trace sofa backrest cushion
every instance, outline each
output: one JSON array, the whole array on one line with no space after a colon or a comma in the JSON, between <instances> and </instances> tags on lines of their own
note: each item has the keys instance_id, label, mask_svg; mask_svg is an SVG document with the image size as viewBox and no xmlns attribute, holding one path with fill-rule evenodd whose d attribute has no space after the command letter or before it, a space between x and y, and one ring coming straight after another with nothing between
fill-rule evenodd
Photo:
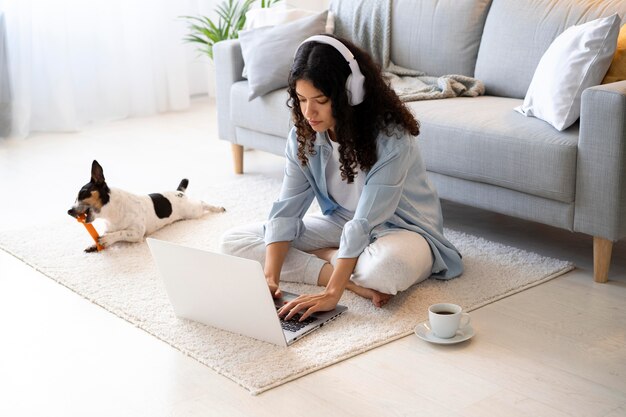
<instances>
[{"instance_id":1,"label":"sofa backrest cushion","mask_svg":"<svg viewBox=\"0 0 626 417\"><path fill-rule=\"evenodd\" d=\"M505 97L524 98L528 89L539 61L554 39L568 27L618 13L623 20L626 15L626 0L530 0L526 1L514 0L493 0L485 25L478 55L474 76L484 82L486 89L486 94Z\"/></svg>"},{"instance_id":2,"label":"sofa backrest cushion","mask_svg":"<svg viewBox=\"0 0 626 417\"><path fill-rule=\"evenodd\" d=\"M454 74L473 76L481 37L491 0L393 0L391 12L391 61L400 66L425 72L428 75L436 76Z\"/></svg>"}]
</instances>

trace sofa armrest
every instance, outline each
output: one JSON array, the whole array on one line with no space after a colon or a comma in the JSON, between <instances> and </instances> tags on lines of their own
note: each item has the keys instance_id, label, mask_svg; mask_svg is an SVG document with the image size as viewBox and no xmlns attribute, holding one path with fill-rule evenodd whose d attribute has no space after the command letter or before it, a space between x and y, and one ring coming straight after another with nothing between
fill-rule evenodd
<instances>
[{"instance_id":1,"label":"sofa armrest","mask_svg":"<svg viewBox=\"0 0 626 417\"><path fill-rule=\"evenodd\" d=\"M622 81L589 88L584 91L582 95L580 125L580 134L578 146L574 230L594 236L616 241L626 236L626 81Z\"/></svg>"},{"instance_id":2,"label":"sofa armrest","mask_svg":"<svg viewBox=\"0 0 626 417\"><path fill-rule=\"evenodd\" d=\"M218 122L218 135L220 139L229 141L236 143L235 129L230 116L230 93L232 84L243 79L242 74L244 63L239 40L234 39L222 41L215 43L213 47L215 69L216 71L216 98Z\"/></svg>"}]
</instances>

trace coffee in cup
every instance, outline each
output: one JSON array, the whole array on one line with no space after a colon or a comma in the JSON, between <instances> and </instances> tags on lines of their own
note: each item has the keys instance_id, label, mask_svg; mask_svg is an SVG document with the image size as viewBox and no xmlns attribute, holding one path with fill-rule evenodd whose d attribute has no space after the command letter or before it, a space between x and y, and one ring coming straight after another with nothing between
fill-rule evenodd
<instances>
[{"instance_id":1,"label":"coffee in cup","mask_svg":"<svg viewBox=\"0 0 626 417\"><path fill-rule=\"evenodd\" d=\"M470 318L469 314L462 312L462 308L458 305L449 303L440 303L429 306L429 321L431 330L436 337L444 339L448 339L454 337L459 329L464 328L470 324Z\"/></svg>"}]
</instances>

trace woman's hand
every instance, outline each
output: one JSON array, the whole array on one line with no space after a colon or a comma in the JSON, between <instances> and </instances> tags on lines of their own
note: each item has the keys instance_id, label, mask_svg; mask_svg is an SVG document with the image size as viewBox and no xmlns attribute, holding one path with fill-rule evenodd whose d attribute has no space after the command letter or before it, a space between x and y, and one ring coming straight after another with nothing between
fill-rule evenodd
<instances>
[{"instance_id":1,"label":"woman's hand","mask_svg":"<svg viewBox=\"0 0 626 417\"><path fill-rule=\"evenodd\" d=\"M342 295L325 291L318 294L303 294L285 305L279 309L278 314L281 317L285 316L284 319L288 320L298 313L304 310L304 312L298 321L303 321L316 311L329 311L334 309L337 305Z\"/></svg>"},{"instance_id":2,"label":"woman's hand","mask_svg":"<svg viewBox=\"0 0 626 417\"><path fill-rule=\"evenodd\" d=\"M287 320L291 319L295 314L305 311L298 321L303 321L313 313L319 311L329 311L335 309L344 291L356 264L358 258L343 258L338 260L331 276L326 284L326 288L324 292L317 294L305 294L300 296L283 306L278 312L279 316L283 317Z\"/></svg>"},{"instance_id":3,"label":"woman's hand","mask_svg":"<svg viewBox=\"0 0 626 417\"><path fill-rule=\"evenodd\" d=\"M278 281L271 278L267 277L266 278L266 279L268 286L273 298L280 298L282 297L282 293L279 287Z\"/></svg>"},{"instance_id":4,"label":"woman's hand","mask_svg":"<svg viewBox=\"0 0 626 417\"><path fill-rule=\"evenodd\" d=\"M275 242L266 246L266 256L264 272L271 293L274 298L279 298L283 296L279 288L281 269L285 258L289 249L289 242Z\"/></svg>"}]
</instances>

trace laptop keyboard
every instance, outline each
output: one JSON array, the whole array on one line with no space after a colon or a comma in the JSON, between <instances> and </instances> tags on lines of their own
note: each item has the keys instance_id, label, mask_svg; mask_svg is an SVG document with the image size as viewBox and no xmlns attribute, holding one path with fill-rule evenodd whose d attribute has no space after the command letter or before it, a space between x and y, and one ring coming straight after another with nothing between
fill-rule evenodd
<instances>
[{"instance_id":1,"label":"laptop keyboard","mask_svg":"<svg viewBox=\"0 0 626 417\"><path fill-rule=\"evenodd\" d=\"M289 320L285 320L283 317L279 317L282 328L287 331L296 332L315 321L317 318L310 317L300 322L299 319L301 316L301 314L297 314ZM278 310L278 307L275 308Z\"/></svg>"}]
</instances>

